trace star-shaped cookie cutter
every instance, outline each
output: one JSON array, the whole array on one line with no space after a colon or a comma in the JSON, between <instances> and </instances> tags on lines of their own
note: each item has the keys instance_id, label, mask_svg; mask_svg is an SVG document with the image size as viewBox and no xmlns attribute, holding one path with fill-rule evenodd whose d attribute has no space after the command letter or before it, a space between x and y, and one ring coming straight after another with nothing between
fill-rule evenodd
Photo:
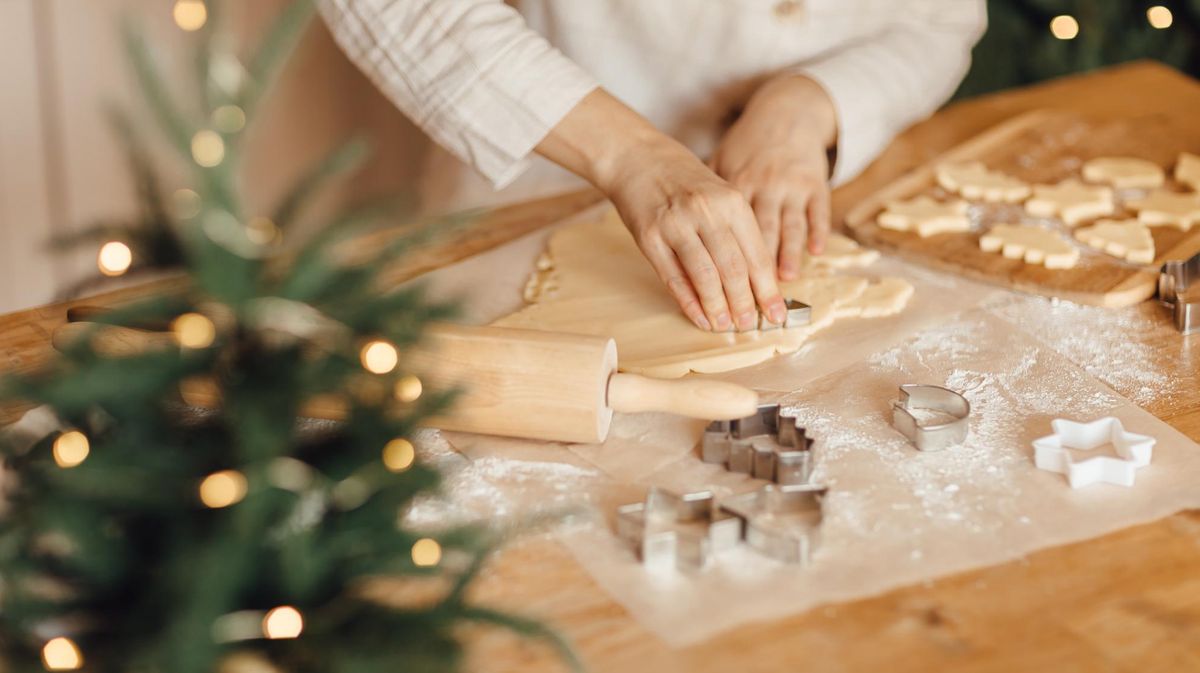
<instances>
[{"instance_id":1,"label":"star-shaped cookie cutter","mask_svg":"<svg viewBox=\"0 0 1200 673\"><path fill-rule=\"evenodd\" d=\"M1039 469L1065 474L1071 487L1078 488L1101 482L1132 487L1134 483L1136 469L1150 464L1155 438L1126 431L1121 421L1114 417L1106 417L1089 423L1076 422L1065 419L1052 420L1054 434L1034 440L1035 464ZM1071 454L1071 450L1090 451L1109 443L1114 447L1118 457L1098 455L1076 460Z\"/></svg>"},{"instance_id":2,"label":"star-shaped cookie cutter","mask_svg":"<svg viewBox=\"0 0 1200 673\"><path fill-rule=\"evenodd\" d=\"M759 489L723 500L720 508L739 518L744 525L744 539L749 546L764 555L786 563L808 565L813 551L818 544L822 514L822 499L827 491L826 487L811 485L782 485L768 484Z\"/></svg>"},{"instance_id":3,"label":"star-shaped cookie cutter","mask_svg":"<svg viewBox=\"0 0 1200 673\"><path fill-rule=\"evenodd\" d=\"M926 384L904 384L899 387L900 399L893 402L893 426L921 451L940 451L965 441L969 427L970 403L963 395L943 387ZM926 409L943 412L954 419L941 423L921 423L912 412L913 409Z\"/></svg>"},{"instance_id":4,"label":"star-shaped cookie cutter","mask_svg":"<svg viewBox=\"0 0 1200 673\"><path fill-rule=\"evenodd\" d=\"M714 421L707 426L701 442L701 457L704 462L725 464L727 469L785 485L808 483L812 467L812 440L794 416L783 413L779 404L760 405L756 414L731 421Z\"/></svg>"},{"instance_id":5,"label":"star-shaped cookie cutter","mask_svg":"<svg viewBox=\"0 0 1200 673\"><path fill-rule=\"evenodd\" d=\"M634 547L643 564L654 569L696 569L705 567L715 555L737 545L741 537L741 521L717 507L713 494L707 490L680 494L656 487L649 490L644 501L618 507L616 519L617 537Z\"/></svg>"},{"instance_id":6,"label":"star-shaped cookie cutter","mask_svg":"<svg viewBox=\"0 0 1200 673\"><path fill-rule=\"evenodd\" d=\"M1161 267L1158 285L1158 295L1161 303L1172 309L1175 325L1180 332L1185 335L1200 331L1200 296L1188 296L1190 289L1192 294L1197 294L1193 286L1200 286L1200 252L1188 259L1168 261Z\"/></svg>"}]
</instances>

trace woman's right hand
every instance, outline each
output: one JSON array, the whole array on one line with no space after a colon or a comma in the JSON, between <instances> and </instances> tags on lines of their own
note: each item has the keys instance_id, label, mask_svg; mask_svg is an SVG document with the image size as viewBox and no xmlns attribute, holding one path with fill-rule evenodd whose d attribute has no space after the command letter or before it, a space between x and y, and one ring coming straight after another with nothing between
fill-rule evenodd
<instances>
[{"instance_id":1,"label":"woman's right hand","mask_svg":"<svg viewBox=\"0 0 1200 673\"><path fill-rule=\"evenodd\" d=\"M655 129L640 116L600 89L587 96L538 146L539 153L590 180L611 198L638 245L687 317L701 329L719 331L756 329L760 312L775 324L782 324L787 313L776 280L776 270L752 210L741 192L715 174L685 147Z\"/></svg>"}]
</instances>

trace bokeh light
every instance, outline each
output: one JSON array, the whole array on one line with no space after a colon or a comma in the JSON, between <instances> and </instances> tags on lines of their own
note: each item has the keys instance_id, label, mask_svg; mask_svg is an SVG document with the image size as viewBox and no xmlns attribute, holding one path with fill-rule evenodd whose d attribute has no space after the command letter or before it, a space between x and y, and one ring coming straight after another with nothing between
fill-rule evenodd
<instances>
[{"instance_id":1,"label":"bokeh light","mask_svg":"<svg viewBox=\"0 0 1200 673\"><path fill-rule=\"evenodd\" d=\"M215 339L216 331L214 323L207 317L198 313L190 312L179 315L172 323L172 330L178 343L185 348L200 349L209 347Z\"/></svg>"},{"instance_id":2,"label":"bokeh light","mask_svg":"<svg viewBox=\"0 0 1200 673\"><path fill-rule=\"evenodd\" d=\"M52 451L55 462L59 467L68 468L77 466L85 460L90 452L90 444L88 438L81 431L72 430L60 434L53 443Z\"/></svg>"},{"instance_id":3,"label":"bokeh light","mask_svg":"<svg viewBox=\"0 0 1200 673\"><path fill-rule=\"evenodd\" d=\"M193 158L198 165L207 168L215 167L221 164L225 157L225 144L223 139L216 131L205 129L196 133L193 137L191 147Z\"/></svg>"},{"instance_id":4,"label":"bokeh light","mask_svg":"<svg viewBox=\"0 0 1200 673\"><path fill-rule=\"evenodd\" d=\"M128 245L120 241L108 241L100 247L97 258L97 265L100 272L107 276L113 277L122 275L128 271L132 263L132 251Z\"/></svg>"},{"instance_id":5,"label":"bokeh light","mask_svg":"<svg viewBox=\"0 0 1200 673\"><path fill-rule=\"evenodd\" d=\"M415 449L411 442L403 438L397 438L388 442L383 449L382 459L387 469L393 472L402 472L411 467L415 459Z\"/></svg>"},{"instance_id":6,"label":"bokeh light","mask_svg":"<svg viewBox=\"0 0 1200 673\"><path fill-rule=\"evenodd\" d=\"M1053 18L1050 24L1050 30L1054 37L1061 40L1070 40L1075 38L1079 33L1079 26L1078 22L1073 16L1067 15L1060 15Z\"/></svg>"},{"instance_id":7,"label":"bokeh light","mask_svg":"<svg viewBox=\"0 0 1200 673\"><path fill-rule=\"evenodd\" d=\"M393 370L398 364L399 355L395 347L386 341L374 340L364 345L360 353L360 360L362 365L367 371L377 374L385 374Z\"/></svg>"},{"instance_id":8,"label":"bokeh light","mask_svg":"<svg viewBox=\"0 0 1200 673\"><path fill-rule=\"evenodd\" d=\"M303 630L304 623L301 613L295 608L291 606L282 606L271 609L263 618L262 627L263 635L269 639L293 639L299 637Z\"/></svg>"},{"instance_id":9,"label":"bokeh light","mask_svg":"<svg viewBox=\"0 0 1200 673\"><path fill-rule=\"evenodd\" d=\"M227 133L237 133L244 129L247 121L246 115L244 111L241 107L234 105L225 105L217 108L212 115L213 125L222 132Z\"/></svg>"},{"instance_id":10,"label":"bokeh light","mask_svg":"<svg viewBox=\"0 0 1200 673\"><path fill-rule=\"evenodd\" d=\"M421 538L416 541L412 547L411 553L414 564L420 567L430 567L436 565L440 562L442 551L440 544L435 540L428 538Z\"/></svg>"},{"instance_id":11,"label":"bokeh light","mask_svg":"<svg viewBox=\"0 0 1200 673\"><path fill-rule=\"evenodd\" d=\"M221 508L230 506L240 501L245 497L248 487L245 475L235 470L224 470L209 475L201 483L199 487L199 496L203 504L211 508Z\"/></svg>"},{"instance_id":12,"label":"bokeh light","mask_svg":"<svg viewBox=\"0 0 1200 673\"><path fill-rule=\"evenodd\" d=\"M48 641L42 648L42 660L46 669L52 671L76 670L83 666L83 657L78 647L71 639L64 637L57 637Z\"/></svg>"},{"instance_id":13,"label":"bokeh light","mask_svg":"<svg viewBox=\"0 0 1200 673\"><path fill-rule=\"evenodd\" d=\"M407 375L400 378L395 385L395 396L399 401L407 403L417 400L421 395L423 391L423 385L420 379L414 375Z\"/></svg>"},{"instance_id":14,"label":"bokeh light","mask_svg":"<svg viewBox=\"0 0 1200 673\"><path fill-rule=\"evenodd\" d=\"M1156 29L1165 29L1170 27L1173 23L1173 14L1169 8L1161 5L1158 5L1148 8L1146 14L1149 24Z\"/></svg>"},{"instance_id":15,"label":"bokeh light","mask_svg":"<svg viewBox=\"0 0 1200 673\"><path fill-rule=\"evenodd\" d=\"M173 9L173 18L177 26L185 31L191 32L199 30L206 24L208 17L207 8L203 0L177 0Z\"/></svg>"}]
</instances>

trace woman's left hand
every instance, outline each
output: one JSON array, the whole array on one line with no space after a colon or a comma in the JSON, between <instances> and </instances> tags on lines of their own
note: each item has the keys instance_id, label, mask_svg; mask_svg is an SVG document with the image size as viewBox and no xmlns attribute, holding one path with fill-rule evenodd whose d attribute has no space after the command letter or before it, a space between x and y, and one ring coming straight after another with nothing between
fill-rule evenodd
<instances>
[{"instance_id":1,"label":"woman's left hand","mask_svg":"<svg viewBox=\"0 0 1200 673\"><path fill-rule=\"evenodd\" d=\"M741 191L752 207L772 259L776 260L779 279L794 279L799 273L805 241L811 254L821 254L830 229L830 198L828 149L835 143L837 130L836 115L830 98L818 84L801 75L785 75L767 82L756 91L738 119L724 136L710 163L714 171Z\"/></svg>"}]
</instances>

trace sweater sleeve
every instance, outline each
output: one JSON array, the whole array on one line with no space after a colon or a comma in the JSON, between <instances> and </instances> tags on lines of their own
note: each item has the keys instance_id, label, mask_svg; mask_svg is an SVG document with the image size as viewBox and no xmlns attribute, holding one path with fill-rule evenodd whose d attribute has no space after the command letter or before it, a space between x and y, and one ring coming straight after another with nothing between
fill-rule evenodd
<instances>
[{"instance_id":1,"label":"sweater sleeve","mask_svg":"<svg viewBox=\"0 0 1200 673\"><path fill-rule=\"evenodd\" d=\"M530 152L579 101L597 86L596 80L528 27L519 13L500 0L321 0L319 7L337 42L351 59L394 104L440 145L474 168L500 189L524 172Z\"/></svg>"},{"instance_id":2,"label":"sweater sleeve","mask_svg":"<svg viewBox=\"0 0 1200 673\"><path fill-rule=\"evenodd\" d=\"M972 48L984 32L987 22L985 0L924 0L910 3L912 10L880 32L790 70L814 80L825 89L835 106L839 128L836 163L832 181L839 184L857 176L902 129L933 112L951 96L969 68Z\"/></svg>"}]
</instances>

